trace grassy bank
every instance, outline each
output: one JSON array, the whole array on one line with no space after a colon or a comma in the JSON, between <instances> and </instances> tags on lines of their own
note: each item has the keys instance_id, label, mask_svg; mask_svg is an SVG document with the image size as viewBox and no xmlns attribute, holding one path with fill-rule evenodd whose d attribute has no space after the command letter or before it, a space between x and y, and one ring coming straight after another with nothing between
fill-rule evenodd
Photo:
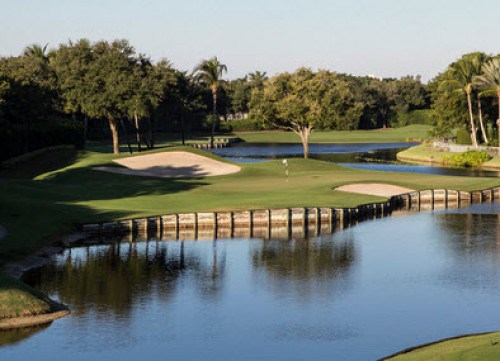
<instances>
[{"instance_id":1,"label":"grassy bank","mask_svg":"<svg viewBox=\"0 0 500 361\"><path fill-rule=\"evenodd\" d=\"M29 287L21 282L14 279L6 275L0 274L0 319L11 318L16 317L37 315L47 313L51 311L51 303L45 296Z\"/></svg>"},{"instance_id":2,"label":"grassy bank","mask_svg":"<svg viewBox=\"0 0 500 361\"><path fill-rule=\"evenodd\" d=\"M421 145L409 148L397 154L397 159L402 161L420 163L429 163L438 165L443 166L448 166L447 162L450 157L456 153L440 151L434 149L431 145L426 145ZM482 165L482 168L494 170L500 170L500 156L496 156L487 162Z\"/></svg>"},{"instance_id":3,"label":"grassy bank","mask_svg":"<svg viewBox=\"0 0 500 361\"><path fill-rule=\"evenodd\" d=\"M368 130L340 131L318 131L311 134L310 143L372 143L395 142L405 142L411 139L424 139L428 137L428 132L431 126L423 125L410 125L405 127L384 129ZM245 132L237 133L237 136L246 142L263 143L300 143L300 138L292 132L268 131L261 131L257 132Z\"/></svg>"},{"instance_id":4,"label":"grassy bank","mask_svg":"<svg viewBox=\"0 0 500 361\"><path fill-rule=\"evenodd\" d=\"M412 361L435 360L449 361L462 360L478 360L491 361L500 359L500 332L469 336L443 341L408 352L389 359L387 360L404 360Z\"/></svg>"}]
</instances>

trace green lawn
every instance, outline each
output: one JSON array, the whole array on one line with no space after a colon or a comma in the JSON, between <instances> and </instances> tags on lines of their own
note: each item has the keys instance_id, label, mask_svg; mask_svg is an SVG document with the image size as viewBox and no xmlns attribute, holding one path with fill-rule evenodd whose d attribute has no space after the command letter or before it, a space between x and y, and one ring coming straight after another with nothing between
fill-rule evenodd
<instances>
[{"instance_id":1,"label":"green lawn","mask_svg":"<svg viewBox=\"0 0 500 361\"><path fill-rule=\"evenodd\" d=\"M30 316L49 312L52 309L48 298L19 281L0 273L0 319L21 316Z\"/></svg>"},{"instance_id":2,"label":"green lawn","mask_svg":"<svg viewBox=\"0 0 500 361\"><path fill-rule=\"evenodd\" d=\"M25 164L17 169L0 173L0 223L6 227L9 233L0 243L0 253L4 260L18 253L27 252L74 228L79 223L192 211L229 210L314 206L337 207L351 207L359 204L384 200L380 197L352 194L331 190L337 185L358 182L382 182L410 187L415 189L444 188L467 190L482 189L500 185L500 180L491 178L451 177L416 174L393 173L356 170L317 160L291 159L289 163L290 173L289 183L285 181L283 165L279 160L253 164L241 164L241 172L227 176L190 179L162 179L113 174L92 170L92 166L111 165L112 153L80 152L66 150L44 155ZM186 148L173 147L168 150L187 150L210 156L206 153ZM62 166L57 166L59 160Z\"/></svg>"},{"instance_id":3,"label":"green lawn","mask_svg":"<svg viewBox=\"0 0 500 361\"><path fill-rule=\"evenodd\" d=\"M408 353L397 356L388 360L423 361L437 360L444 361L472 360L491 361L500 359L500 332L471 336L440 342L429 346L417 349Z\"/></svg>"},{"instance_id":4,"label":"green lawn","mask_svg":"<svg viewBox=\"0 0 500 361\"><path fill-rule=\"evenodd\" d=\"M411 125L401 128L394 128L370 130L338 131L318 131L312 133L310 143L372 143L395 142L405 142L411 139L426 139L429 131L431 127L426 125ZM270 131L261 131L257 132L245 132L237 133L237 136L246 142L263 143L273 142L276 143L300 143L300 137L292 132Z\"/></svg>"},{"instance_id":5,"label":"green lawn","mask_svg":"<svg viewBox=\"0 0 500 361\"><path fill-rule=\"evenodd\" d=\"M433 148L432 145L427 145L423 144L418 146L412 147L398 153L397 156L398 160L410 162L423 163L432 163L442 165L446 165L447 159L456 153L438 151ZM482 165L483 168L496 170L500 170L500 156L496 156L487 162Z\"/></svg>"}]
</instances>

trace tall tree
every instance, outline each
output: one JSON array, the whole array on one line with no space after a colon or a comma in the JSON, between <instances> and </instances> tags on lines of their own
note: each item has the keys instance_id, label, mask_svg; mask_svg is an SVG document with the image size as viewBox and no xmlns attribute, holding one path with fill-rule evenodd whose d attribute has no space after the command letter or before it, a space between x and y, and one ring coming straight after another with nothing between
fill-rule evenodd
<instances>
[{"instance_id":1,"label":"tall tree","mask_svg":"<svg viewBox=\"0 0 500 361\"><path fill-rule=\"evenodd\" d=\"M498 100L498 111L497 126L499 146L500 146L500 57L495 57L484 64L482 68L482 75L477 76L474 80L476 85L480 88L485 90L484 94L491 95L496 95Z\"/></svg>"},{"instance_id":2,"label":"tall tree","mask_svg":"<svg viewBox=\"0 0 500 361\"><path fill-rule=\"evenodd\" d=\"M39 59L45 62L48 61L48 53L47 55L48 42L46 45L42 46L38 44L33 44L29 46L26 47L23 51L23 56L32 57L38 58Z\"/></svg>"},{"instance_id":3,"label":"tall tree","mask_svg":"<svg viewBox=\"0 0 500 361\"><path fill-rule=\"evenodd\" d=\"M214 136L217 117L217 92L222 80L223 75L227 72L227 68L225 64L220 63L216 56L212 58L207 60L202 61L194 68L194 75L199 82L203 84L209 88L212 94L212 100L213 110L212 114L211 135L211 149L213 149L214 143Z\"/></svg>"},{"instance_id":4,"label":"tall tree","mask_svg":"<svg viewBox=\"0 0 500 361\"><path fill-rule=\"evenodd\" d=\"M465 56L451 65L448 70L452 78L446 82L454 84L458 90L466 95L469 116L471 135L471 142L474 147L478 146L476 135L477 130L476 129L473 113L472 96L474 77L479 74L474 73L478 66L477 65L478 59Z\"/></svg>"},{"instance_id":5,"label":"tall tree","mask_svg":"<svg viewBox=\"0 0 500 361\"><path fill-rule=\"evenodd\" d=\"M299 136L303 145L304 159L309 157L309 138L313 129L356 129L362 112L362 105L356 102L350 91L348 83L340 78L337 74L322 70L314 74L310 69L300 68L294 73L285 73L279 74L266 82L262 90L255 89L252 93L251 110L251 117L255 119L261 119L269 125L274 127L291 131Z\"/></svg>"}]
</instances>

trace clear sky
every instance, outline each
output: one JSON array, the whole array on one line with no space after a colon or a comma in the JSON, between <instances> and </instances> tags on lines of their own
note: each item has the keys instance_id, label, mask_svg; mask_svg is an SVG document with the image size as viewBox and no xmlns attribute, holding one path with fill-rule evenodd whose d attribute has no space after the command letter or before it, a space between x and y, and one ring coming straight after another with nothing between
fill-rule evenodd
<instances>
[{"instance_id":1,"label":"clear sky","mask_svg":"<svg viewBox=\"0 0 500 361\"><path fill-rule=\"evenodd\" d=\"M182 70L190 70L202 59L215 55L228 66L230 78L238 77L255 70L263 70L271 74L304 66L329 69L359 75L396 76L421 74L425 80L431 78L463 53L478 50L500 54L500 0L231 0L0 0L0 55L18 55L26 45L34 43L56 45L69 39L75 40L84 37L93 40L124 38L129 39L139 52L148 54L154 59L166 57Z\"/></svg>"}]
</instances>

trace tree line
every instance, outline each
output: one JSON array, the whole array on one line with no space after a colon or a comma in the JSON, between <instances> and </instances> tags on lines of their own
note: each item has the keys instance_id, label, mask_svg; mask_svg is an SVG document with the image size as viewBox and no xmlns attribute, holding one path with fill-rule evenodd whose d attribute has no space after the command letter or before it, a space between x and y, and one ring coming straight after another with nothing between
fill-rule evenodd
<instances>
[{"instance_id":1,"label":"tree line","mask_svg":"<svg viewBox=\"0 0 500 361\"><path fill-rule=\"evenodd\" d=\"M89 134L89 127L106 122L115 153L119 152L119 140L125 140L130 152L134 142L138 150L155 147L155 135L159 130L179 133L184 141L187 132L210 132L212 145L216 132L236 130L243 123L225 121L227 115L238 113L249 114L243 122L246 130L281 129L293 131L299 135L304 145L304 154L307 158L309 137L313 130L347 130L383 128L418 123L434 124L434 136L452 137L461 131L469 131L471 143L475 145L478 134L486 145L495 143L495 103L500 96L499 75L499 58L480 53L468 54L452 64L428 84L423 84L420 77L409 76L386 79L337 73L332 71L303 68L269 77L263 71L256 71L238 79L226 80L227 67L215 57L202 61L190 72L178 70L166 59L154 62L146 55L140 53L126 40L92 42L82 39L75 42L70 41L50 50L47 46L31 45L19 56L0 58L0 125L3 130L0 140L3 158L52 144L72 142L83 145Z\"/></svg>"}]
</instances>

